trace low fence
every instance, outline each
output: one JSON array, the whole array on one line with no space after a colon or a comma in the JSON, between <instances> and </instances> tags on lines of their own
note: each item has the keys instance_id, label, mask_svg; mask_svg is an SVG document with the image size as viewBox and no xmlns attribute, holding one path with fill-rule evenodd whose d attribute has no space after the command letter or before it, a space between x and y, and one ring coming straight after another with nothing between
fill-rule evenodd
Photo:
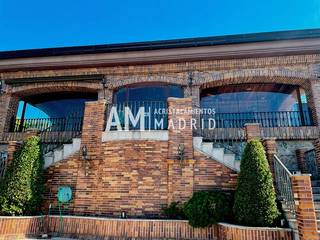
<instances>
[{"instance_id":1,"label":"low fence","mask_svg":"<svg viewBox=\"0 0 320 240\"><path fill-rule=\"evenodd\" d=\"M245 227L222 223L206 228L192 228L187 221L179 220L156 220L134 219L115 219L69 216L64 216L62 219L58 216L50 216L49 218L35 217L0 217L0 239L9 239L27 236L36 236L44 233L48 233L52 235L70 237L81 237L88 238L93 237L106 238L113 237L119 239L125 239L129 238L140 239L207 239L226 240L230 239L247 240L272 239L275 240L292 240L292 233L290 229L272 228L261 228Z\"/></svg>"}]
</instances>

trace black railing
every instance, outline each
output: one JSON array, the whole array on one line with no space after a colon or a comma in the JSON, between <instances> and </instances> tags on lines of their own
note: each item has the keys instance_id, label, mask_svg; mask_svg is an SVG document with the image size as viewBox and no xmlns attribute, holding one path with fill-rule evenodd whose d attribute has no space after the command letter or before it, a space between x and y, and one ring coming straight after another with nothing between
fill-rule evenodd
<instances>
[{"instance_id":1,"label":"black railing","mask_svg":"<svg viewBox=\"0 0 320 240\"><path fill-rule=\"evenodd\" d=\"M223 113L207 114L203 114L201 117L202 128L207 129L211 126L212 128L215 121L215 128L241 128L247 123L260 123L262 127L290 127L309 126L313 125L311 117L309 112L307 111L302 112L298 111L281 111L277 112L255 112L233 113ZM214 121L209 122L209 119L214 119Z\"/></svg>"},{"instance_id":2,"label":"black railing","mask_svg":"<svg viewBox=\"0 0 320 240\"><path fill-rule=\"evenodd\" d=\"M46 118L24 119L17 119L13 120L13 122L11 126L10 132L23 132L27 130L28 129L37 129L40 131L54 132L71 131L81 131L83 117L73 117L71 118Z\"/></svg>"},{"instance_id":3,"label":"black railing","mask_svg":"<svg viewBox=\"0 0 320 240\"><path fill-rule=\"evenodd\" d=\"M107 108L106 115L106 125L108 121L116 122L114 115L110 121L109 119L111 110L115 108L120 123L120 127L125 130L125 108L127 107L131 112L134 118L136 118L143 107L144 109L144 130L163 130L168 128L167 115L167 102L163 101L131 101L127 102L114 104L109 104ZM140 120L134 127L132 121L128 121L128 125L129 129L127 130L141 130ZM118 129L114 126L110 127L110 131Z\"/></svg>"},{"instance_id":4,"label":"black railing","mask_svg":"<svg viewBox=\"0 0 320 240\"><path fill-rule=\"evenodd\" d=\"M0 152L0 179L4 177L7 165L7 152Z\"/></svg>"},{"instance_id":5,"label":"black railing","mask_svg":"<svg viewBox=\"0 0 320 240\"><path fill-rule=\"evenodd\" d=\"M315 149L311 149L311 150L305 152L304 154L305 164L306 172L311 174L311 178L314 180L319 179L318 167L317 164L316 157L316 153Z\"/></svg>"}]
</instances>

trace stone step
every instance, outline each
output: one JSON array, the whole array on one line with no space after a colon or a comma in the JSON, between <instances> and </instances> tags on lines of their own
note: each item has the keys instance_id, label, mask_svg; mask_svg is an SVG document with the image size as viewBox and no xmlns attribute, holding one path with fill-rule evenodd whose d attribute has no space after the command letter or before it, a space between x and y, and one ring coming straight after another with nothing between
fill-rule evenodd
<instances>
[{"instance_id":1,"label":"stone step","mask_svg":"<svg viewBox=\"0 0 320 240\"><path fill-rule=\"evenodd\" d=\"M223 161L224 161L224 154L225 156L224 152L224 148L213 148L212 151L212 156L218 160ZM230 158L229 159L230 161Z\"/></svg>"},{"instance_id":2,"label":"stone step","mask_svg":"<svg viewBox=\"0 0 320 240\"><path fill-rule=\"evenodd\" d=\"M297 229L297 224L296 219L292 218L288 218L287 220L288 224L291 229Z\"/></svg>"},{"instance_id":3,"label":"stone step","mask_svg":"<svg viewBox=\"0 0 320 240\"><path fill-rule=\"evenodd\" d=\"M314 202L314 206L316 210L320 210L320 201L315 200Z\"/></svg>"},{"instance_id":4,"label":"stone step","mask_svg":"<svg viewBox=\"0 0 320 240\"><path fill-rule=\"evenodd\" d=\"M74 149L80 149L81 143L81 138L73 138L72 143Z\"/></svg>"},{"instance_id":5,"label":"stone step","mask_svg":"<svg viewBox=\"0 0 320 240\"><path fill-rule=\"evenodd\" d=\"M201 147L202 151L203 151L211 155L212 153L213 148L213 144L210 142L202 142Z\"/></svg>"},{"instance_id":6,"label":"stone step","mask_svg":"<svg viewBox=\"0 0 320 240\"><path fill-rule=\"evenodd\" d=\"M201 148L201 146L203 139L202 137L193 137L193 143L194 147L199 148Z\"/></svg>"},{"instance_id":7,"label":"stone step","mask_svg":"<svg viewBox=\"0 0 320 240\"><path fill-rule=\"evenodd\" d=\"M320 187L312 187L313 191L313 194L320 194Z\"/></svg>"},{"instance_id":8,"label":"stone step","mask_svg":"<svg viewBox=\"0 0 320 240\"><path fill-rule=\"evenodd\" d=\"M314 201L320 201L320 194L313 194L313 197Z\"/></svg>"},{"instance_id":9,"label":"stone step","mask_svg":"<svg viewBox=\"0 0 320 240\"><path fill-rule=\"evenodd\" d=\"M68 157L73 154L80 150L81 143L81 139L79 138L74 138L70 144L64 144L60 147L48 153L44 156L44 162L45 160L44 168L46 168L57 162L67 158Z\"/></svg>"},{"instance_id":10,"label":"stone step","mask_svg":"<svg viewBox=\"0 0 320 240\"><path fill-rule=\"evenodd\" d=\"M313 180L311 181L312 187L320 187L320 180Z\"/></svg>"}]
</instances>

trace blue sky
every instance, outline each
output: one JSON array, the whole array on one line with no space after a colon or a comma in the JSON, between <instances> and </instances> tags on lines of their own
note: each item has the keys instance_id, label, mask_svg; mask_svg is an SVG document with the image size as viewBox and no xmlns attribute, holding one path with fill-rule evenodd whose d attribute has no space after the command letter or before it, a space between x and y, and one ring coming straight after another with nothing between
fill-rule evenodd
<instances>
[{"instance_id":1,"label":"blue sky","mask_svg":"<svg viewBox=\"0 0 320 240\"><path fill-rule=\"evenodd\" d=\"M99 0L0 0L0 51L22 49L114 43L125 42L168 39L232 34L258 32L314 28L320 28L320 0L268 0L264 1L250 0L154 0L129 1L121 0L115 1Z\"/></svg>"}]
</instances>

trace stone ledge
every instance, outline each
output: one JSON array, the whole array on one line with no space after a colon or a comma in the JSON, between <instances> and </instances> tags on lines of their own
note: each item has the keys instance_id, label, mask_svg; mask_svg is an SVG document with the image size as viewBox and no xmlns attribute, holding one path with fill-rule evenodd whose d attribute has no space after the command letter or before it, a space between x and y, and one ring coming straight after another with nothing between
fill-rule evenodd
<instances>
[{"instance_id":1,"label":"stone ledge","mask_svg":"<svg viewBox=\"0 0 320 240\"><path fill-rule=\"evenodd\" d=\"M138 140L142 140L163 141L168 141L168 131L164 130L153 130L149 131L147 130L145 131L107 131L103 132L102 137L102 142L115 141L120 141L127 140L131 141Z\"/></svg>"}]
</instances>

